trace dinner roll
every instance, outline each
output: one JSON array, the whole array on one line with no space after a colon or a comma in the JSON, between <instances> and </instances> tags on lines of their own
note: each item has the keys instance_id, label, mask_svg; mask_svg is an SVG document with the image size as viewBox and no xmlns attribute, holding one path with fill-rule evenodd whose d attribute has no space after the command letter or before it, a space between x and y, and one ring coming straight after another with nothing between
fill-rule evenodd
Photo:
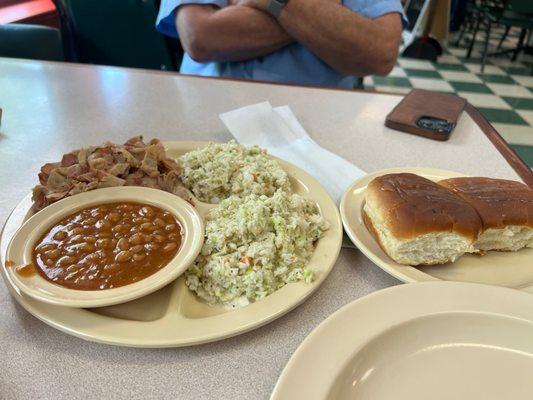
<instances>
[{"instance_id":1,"label":"dinner roll","mask_svg":"<svg viewBox=\"0 0 533 400\"><path fill-rule=\"evenodd\" d=\"M515 251L525 247L533 247L533 191L525 185L515 181L479 177L449 178L438 183L450 189L476 209L482 221L483 227L482 231L474 245L477 249L484 251L492 250L509 251Z\"/></svg>"},{"instance_id":2,"label":"dinner roll","mask_svg":"<svg viewBox=\"0 0 533 400\"><path fill-rule=\"evenodd\" d=\"M473 245L481 229L481 220L473 207L456 195L450 190L426 178L411 173L399 173L380 176L371 181L366 190L366 200L363 211L365 224L387 254L398 263L409 265L425 265L442 264L454 261L464 253L476 251Z\"/></svg>"}]
</instances>

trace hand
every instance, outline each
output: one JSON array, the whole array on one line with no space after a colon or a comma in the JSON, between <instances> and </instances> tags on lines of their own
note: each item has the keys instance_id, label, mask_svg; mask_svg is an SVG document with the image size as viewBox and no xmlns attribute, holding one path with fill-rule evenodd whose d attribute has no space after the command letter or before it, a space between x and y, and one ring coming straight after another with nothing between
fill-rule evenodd
<instances>
[{"instance_id":1,"label":"hand","mask_svg":"<svg viewBox=\"0 0 533 400\"><path fill-rule=\"evenodd\" d=\"M264 11L266 11L268 6L269 0L230 0L230 4L233 5L246 6L251 8L255 8Z\"/></svg>"}]
</instances>

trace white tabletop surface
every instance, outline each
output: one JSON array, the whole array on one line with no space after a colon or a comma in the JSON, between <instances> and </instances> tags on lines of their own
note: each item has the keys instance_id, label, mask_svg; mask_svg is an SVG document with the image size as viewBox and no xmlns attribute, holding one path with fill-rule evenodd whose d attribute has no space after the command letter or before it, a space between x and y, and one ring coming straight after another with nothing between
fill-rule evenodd
<instances>
[{"instance_id":1,"label":"white tabletop surface","mask_svg":"<svg viewBox=\"0 0 533 400\"><path fill-rule=\"evenodd\" d=\"M389 130L383 126L385 115L401 100L399 96L206 79L136 70L0 59L0 108L4 109L0 133L0 222L5 221L10 211L37 182L37 173L42 163L60 160L62 154L76 148L109 140L119 142L137 134L168 140L229 140L230 136L219 119L218 114L239 107L267 100L275 106L288 104L302 124L320 145L339 154L368 172L390 167L419 166L444 168L468 174L518 179L517 175L468 115L463 114L449 142L437 142ZM246 334L219 342L188 348L166 349L139 349L115 347L87 342L57 331L30 315L11 298L6 287L0 283L0 399L149 399L267 399L282 369L293 352L310 331L338 308L370 292L399 283L368 261L359 251L344 248L333 271L319 290L306 302L285 316L266 326Z\"/></svg>"}]
</instances>

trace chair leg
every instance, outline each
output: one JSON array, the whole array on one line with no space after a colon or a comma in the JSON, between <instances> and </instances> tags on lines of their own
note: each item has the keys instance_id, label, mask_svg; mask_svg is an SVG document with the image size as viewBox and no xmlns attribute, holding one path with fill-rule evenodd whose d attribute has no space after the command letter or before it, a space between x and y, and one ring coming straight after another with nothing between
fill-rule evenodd
<instances>
[{"instance_id":1,"label":"chair leg","mask_svg":"<svg viewBox=\"0 0 533 400\"><path fill-rule=\"evenodd\" d=\"M468 25L471 24L470 22L465 20L462 25L461 28L458 39L457 40L455 43L455 46L458 47L466 31ZM471 17L470 19L472 19Z\"/></svg>"},{"instance_id":2,"label":"chair leg","mask_svg":"<svg viewBox=\"0 0 533 400\"><path fill-rule=\"evenodd\" d=\"M475 14L473 11L472 14L471 13L468 23L470 31L471 30L475 29L474 28L475 18Z\"/></svg>"},{"instance_id":3,"label":"chair leg","mask_svg":"<svg viewBox=\"0 0 533 400\"><path fill-rule=\"evenodd\" d=\"M466 24L463 24L463 26L461 28L458 38L454 44L456 48L457 47L459 46L462 39L466 30Z\"/></svg>"},{"instance_id":4,"label":"chair leg","mask_svg":"<svg viewBox=\"0 0 533 400\"><path fill-rule=\"evenodd\" d=\"M526 34L527 31L526 28L523 28L520 34L519 41L517 46L514 52L511 60L514 61L516 61L518 55L521 50L522 50L524 41Z\"/></svg>"},{"instance_id":5,"label":"chair leg","mask_svg":"<svg viewBox=\"0 0 533 400\"><path fill-rule=\"evenodd\" d=\"M486 34L482 56L481 68L480 70L483 74L486 61L488 50L488 46L490 35L491 27L491 23L490 18L487 22L486 30Z\"/></svg>"},{"instance_id":6,"label":"chair leg","mask_svg":"<svg viewBox=\"0 0 533 400\"><path fill-rule=\"evenodd\" d=\"M478 16L478 18L476 22L476 25L474 29L472 40L469 47L466 57L466 58L470 58L473 48L475 41L480 25L482 17L483 16Z\"/></svg>"},{"instance_id":7,"label":"chair leg","mask_svg":"<svg viewBox=\"0 0 533 400\"><path fill-rule=\"evenodd\" d=\"M501 47L506 38L507 37L511 27L509 24L507 27L506 25L506 29L504 34L500 40L500 41L497 47L497 49L498 51Z\"/></svg>"}]
</instances>

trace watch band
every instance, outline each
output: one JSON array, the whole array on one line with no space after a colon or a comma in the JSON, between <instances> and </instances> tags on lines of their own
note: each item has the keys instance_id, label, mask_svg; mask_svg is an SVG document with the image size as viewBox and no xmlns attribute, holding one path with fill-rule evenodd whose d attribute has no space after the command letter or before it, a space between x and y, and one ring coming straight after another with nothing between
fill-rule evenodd
<instances>
[{"instance_id":1,"label":"watch band","mask_svg":"<svg viewBox=\"0 0 533 400\"><path fill-rule=\"evenodd\" d=\"M267 12L273 16L273 17L278 18L279 15L284 7L285 7L289 0L270 0L267 8Z\"/></svg>"}]
</instances>

